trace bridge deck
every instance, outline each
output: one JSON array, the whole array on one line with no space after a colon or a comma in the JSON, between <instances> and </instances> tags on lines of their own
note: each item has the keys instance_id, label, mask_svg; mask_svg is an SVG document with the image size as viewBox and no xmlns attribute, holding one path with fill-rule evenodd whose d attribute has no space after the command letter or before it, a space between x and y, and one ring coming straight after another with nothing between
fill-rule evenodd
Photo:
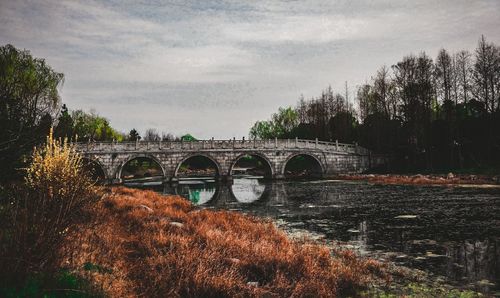
<instances>
[{"instance_id":1,"label":"bridge deck","mask_svg":"<svg viewBox=\"0 0 500 298\"><path fill-rule=\"evenodd\" d=\"M77 150L81 152L98 152L107 151L124 152L147 151L157 151L200 150L232 150L230 149L242 150L246 149L251 150L263 150L267 149L271 150L282 149L305 149L309 150L314 149L325 151L343 152L354 154L369 154L369 150L355 144L348 144L336 142L327 142L315 140L295 139L278 139L256 140L234 140L214 140L182 141L160 141L152 142L148 141L126 142L96 142L76 143Z\"/></svg>"}]
</instances>

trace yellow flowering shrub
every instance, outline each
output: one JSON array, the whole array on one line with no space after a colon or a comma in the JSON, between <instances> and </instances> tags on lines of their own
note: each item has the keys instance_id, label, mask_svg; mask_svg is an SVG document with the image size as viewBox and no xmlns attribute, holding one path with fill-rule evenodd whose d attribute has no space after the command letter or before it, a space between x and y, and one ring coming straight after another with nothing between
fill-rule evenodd
<instances>
[{"instance_id":1,"label":"yellow flowering shrub","mask_svg":"<svg viewBox=\"0 0 500 298\"><path fill-rule=\"evenodd\" d=\"M40 191L45 191L49 197L65 197L80 189L92 188L93 183L89 176L84 170L84 166L82 158L75 150L73 146L66 139L62 141L54 139L52 130L51 130L44 147L34 149L32 156L32 161L30 165L27 169L26 178L26 184L31 188Z\"/></svg>"},{"instance_id":2,"label":"yellow flowering shrub","mask_svg":"<svg viewBox=\"0 0 500 298\"><path fill-rule=\"evenodd\" d=\"M86 171L81 157L67 140L61 141L54 139L51 131L44 146L34 149L29 166L26 170L25 183L13 190L9 196L10 201L8 215L3 222L3 232L0 230L0 240L6 245L0 246L0 254L7 256L0 260L0 266L7 269L8 275L16 274L20 276L34 272L47 272L57 267L59 249L62 241L66 235L82 217L88 207L95 203L98 197L94 183Z\"/></svg>"}]
</instances>

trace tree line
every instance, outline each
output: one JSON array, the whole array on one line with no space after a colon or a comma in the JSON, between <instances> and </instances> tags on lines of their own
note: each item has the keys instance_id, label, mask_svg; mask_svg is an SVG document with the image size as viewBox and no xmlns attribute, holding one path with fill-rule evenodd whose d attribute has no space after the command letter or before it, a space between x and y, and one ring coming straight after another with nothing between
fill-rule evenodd
<instances>
[{"instance_id":1,"label":"tree line","mask_svg":"<svg viewBox=\"0 0 500 298\"><path fill-rule=\"evenodd\" d=\"M178 137L171 133L163 132L159 133L157 129L153 128L146 129L142 136L136 128L130 130L128 134L122 133L111 127L109 120L99 115L94 111L87 112L80 110L69 111L66 105L63 104L57 119L53 124L55 128L54 135L59 138L66 138L70 140L84 142L113 141L117 142L128 141L167 141L194 139L191 135L188 134Z\"/></svg>"},{"instance_id":2,"label":"tree line","mask_svg":"<svg viewBox=\"0 0 500 298\"><path fill-rule=\"evenodd\" d=\"M322 92L320 96L306 100L302 95L295 107L280 108L269 120L256 122L249 132L252 138L317 138L321 140L357 143L374 151L391 155L390 169L403 171L426 170L431 171L464 168L498 168L500 164L500 117L500 47L489 41L482 35L474 52L464 50L453 53L441 48L434 61L425 51L417 55L407 55L390 67L382 66L369 81L357 87L355 98L350 98L346 83L346 92L334 92L330 86Z\"/></svg>"}]
</instances>

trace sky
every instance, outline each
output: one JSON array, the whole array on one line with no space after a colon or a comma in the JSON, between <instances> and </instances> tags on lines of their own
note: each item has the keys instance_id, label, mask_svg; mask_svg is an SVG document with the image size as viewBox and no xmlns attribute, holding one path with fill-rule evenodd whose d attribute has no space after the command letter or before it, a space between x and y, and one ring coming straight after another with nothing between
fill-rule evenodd
<instances>
[{"instance_id":1,"label":"sky","mask_svg":"<svg viewBox=\"0 0 500 298\"><path fill-rule=\"evenodd\" d=\"M141 133L150 128L179 135L190 133L199 139L225 139L246 137L254 121L267 119L281 106L294 106L301 95L307 98L316 97L330 84L336 92L344 93L346 81L351 98L359 85L370 81L373 74L383 65L391 66L406 55L423 51L434 58L442 47L452 52L464 49L473 51L482 33L490 41L500 44L500 0L378 1L373 0L277 1L223 1L219 0L187 1L120 1L0 0L0 45L9 44L28 50L36 57L44 58L56 71L64 73L65 81L60 91L63 102L71 109L93 110L110 120L111 126L125 133L136 127Z\"/></svg>"}]
</instances>

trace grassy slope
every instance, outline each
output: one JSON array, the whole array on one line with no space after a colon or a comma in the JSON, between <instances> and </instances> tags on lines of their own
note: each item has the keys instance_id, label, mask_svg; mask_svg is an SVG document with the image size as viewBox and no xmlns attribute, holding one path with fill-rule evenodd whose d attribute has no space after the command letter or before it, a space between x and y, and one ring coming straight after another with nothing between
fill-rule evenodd
<instances>
[{"instance_id":1,"label":"grassy slope","mask_svg":"<svg viewBox=\"0 0 500 298\"><path fill-rule=\"evenodd\" d=\"M108 294L115 297L134 296L181 296L185 297L264 296L272 297L307 296L322 297L350 295L368 283L374 271L380 274L380 264L372 260L360 260L350 251L331 251L326 247L308 243L293 242L271 223L234 212L195 209L188 201L178 197L166 197L151 191L134 190L121 187L106 190L107 194L91 211L89 220L79 225L68 238L64 251L66 255L63 262L66 267L77 268L78 272L91 280Z\"/></svg>"}]
</instances>

